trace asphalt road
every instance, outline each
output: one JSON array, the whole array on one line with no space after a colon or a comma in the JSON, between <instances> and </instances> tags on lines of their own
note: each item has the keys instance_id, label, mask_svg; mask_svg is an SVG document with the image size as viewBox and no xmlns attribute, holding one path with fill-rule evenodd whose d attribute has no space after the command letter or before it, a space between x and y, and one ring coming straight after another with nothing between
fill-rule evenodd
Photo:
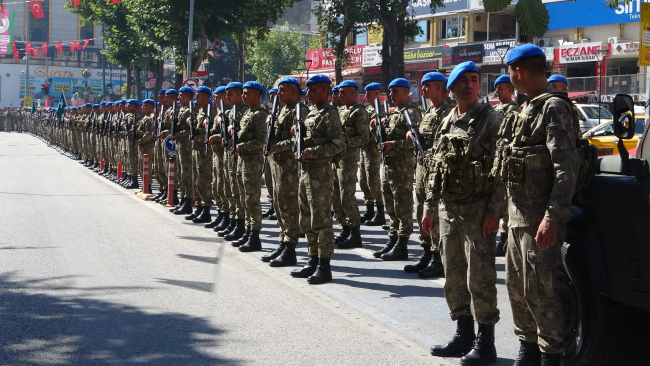
<instances>
[{"instance_id":1,"label":"asphalt road","mask_svg":"<svg viewBox=\"0 0 650 366\"><path fill-rule=\"evenodd\" d=\"M273 269L258 259L265 253L241 253L200 225L190 224L157 204L136 199L133 190L128 191L100 177L30 135L0 132L0 359L0 365L197 365L234 364L278 365L457 365L459 360L431 357L428 350L432 344L447 341L456 328L450 319L442 287L444 279L422 280L401 270L406 262L383 262L370 255L387 240L384 230L363 228L364 248L337 252L332 261L334 282L316 287L289 276L291 268ZM503 259L497 259L500 320L496 328L499 365L511 365L519 347L512 330L512 317L505 287ZM276 222L265 220L262 236L266 253L274 249L277 236ZM412 262L421 254L414 234L410 243ZM307 258L303 242L298 249L300 266Z\"/></svg>"}]
</instances>

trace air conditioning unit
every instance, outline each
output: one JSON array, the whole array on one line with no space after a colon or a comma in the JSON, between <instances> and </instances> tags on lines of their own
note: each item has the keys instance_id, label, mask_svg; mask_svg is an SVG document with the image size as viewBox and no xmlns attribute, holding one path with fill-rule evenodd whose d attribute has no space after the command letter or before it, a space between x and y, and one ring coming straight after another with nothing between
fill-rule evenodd
<instances>
[{"instance_id":1,"label":"air conditioning unit","mask_svg":"<svg viewBox=\"0 0 650 366\"><path fill-rule=\"evenodd\" d=\"M590 39L588 38L583 38L581 41L581 43L589 43L590 41Z\"/></svg>"},{"instance_id":2,"label":"air conditioning unit","mask_svg":"<svg viewBox=\"0 0 650 366\"><path fill-rule=\"evenodd\" d=\"M607 43L609 44L613 44L618 43L618 37L609 37Z\"/></svg>"},{"instance_id":3,"label":"air conditioning unit","mask_svg":"<svg viewBox=\"0 0 650 366\"><path fill-rule=\"evenodd\" d=\"M537 44L540 47L551 47L551 38L547 37L548 38L542 38L538 39Z\"/></svg>"}]
</instances>

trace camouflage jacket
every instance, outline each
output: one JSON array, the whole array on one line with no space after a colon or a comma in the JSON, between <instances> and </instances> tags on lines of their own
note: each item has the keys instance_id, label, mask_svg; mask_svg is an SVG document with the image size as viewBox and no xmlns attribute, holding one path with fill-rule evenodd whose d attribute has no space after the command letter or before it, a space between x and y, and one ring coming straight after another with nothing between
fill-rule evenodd
<instances>
[{"instance_id":1,"label":"camouflage jacket","mask_svg":"<svg viewBox=\"0 0 650 366\"><path fill-rule=\"evenodd\" d=\"M333 162L334 157L341 152L345 145L338 109L334 104L327 102L316 108L312 108L305 119L305 125L304 150L307 154L304 162L311 163L329 163Z\"/></svg>"},{"instance_id":2,"label":"camouflage jacket","mask_svg":"<svg viewBox=\"0 0 650 366\"><path fill-rule=\"evenodd\" d=\"M203 143L207 143L206 138L205 140L206 127L204 127L204 123L208 126L208 120L211 131L218 115L218 110L216 105L211 104L200 109L198 113L196 121L194 126L195 130L194 132L195 134L196 142L200 144ZM208 108L210 112L208 116Z\"/></svg>"},{"instance_id":3,"label":"camouflage jacket","mask_svg":"<svg viewBox=\"0 0 650 366\"><path fill-rule=\"evenodd\" d=\"M376 143L377 145L376 132L376 127L374 128L370 127L370 122L376 119L376 112L373 104L367 104L365 107L369 117L368 120L369 121L368 126L370 133L368 144L367 143L366 148L372 148L377 149ZM380 115L386 112L384 112L382 103L379 104Z\"/></svg>"},{"instance_id":4,"label":"camouflage jacket","mask_svg":"<svg viewBox=\"0 0 650 366\"><path fill-rule=\"evenodd\" d=\"M518 104L513 100L511 100L506 103L500 103L493 107L495 108L493 109L500 113L506 118L507 118L514 114L518 114L520 112L520 108Z\"/></svg>"},{"instance_id":5,"label":"camouflage jacket","mask_svg":"<svg viewBox=\"0 0 650 366\"><path fill-rule=\"evenodd\" d=\"M139 143L139 147L143 149L153 147L153 122L152 116L147 115L143 115L137 123L136 128L136 142ZM150 157L151 159L154 157Z\"/></svg>"},{"instance_id":6,"label":"camouflage jacket","mask_svg":"<svg viewBox=\"0 0 650 366\"><path fill-rule=\"evenodd\" d=\"M342 124L342 128L346 141L348 152L354 151L358 148L368 145L370 131L369 130L369 117L365 108L359 103L356 102L349 107L345 106L340 107L340 119Z\"/></svg>"},{"instance_id":7,"label":"camouflage jacket","mask_svg":"<svg viewBox=\"0 0 650 366\"><path fill-rule=\"evenodd\" d=\"M386 142L391 142L392 145L389 151L385 154L385 158L396 158L413 156L413 143L406 139L406 135L409 130L407 124L406 120L403 114L405 110L409 113L412 122L418 125L422 119L422 115L418 106L412 103L408 103L400 107L396 107L390 115L388 120L385 125L385 130Z\"/></svg>"},{"instance_id":8,"label":"camouflage jacket","mask_svg":"<svg viewBox=\"0 0 650 366\"><path fill-rule=\"evenodd\" d=\"M242 155L262 155L266 137L266 120L269 113L260 103L258 105L248 108L240 120L237 135L238 146Z\"/></svg>"},{"instance_id":9,"label":"camouflage jacket","mask_svg":"<svg viewBox=\"0 0 650 366\"><path fill-rule=\"evenodd\" d=\"M212 106L215 107L216 105L215 111L216 113L213 119L210 131L210 136L214 137L214 140L220 140L221 128L218 124L217 122L223 112L220 109L219 104L216 104ZM225 108L224 115L228 116L228 111L230 111L232 107L232 106L226 103L224 103L224 110Z\"/></svg>"},{"instance_id":10,"label":"camouflage jacket","mask_svg":"<svg viewBox=\"0 0 650 366\"><path fill-rule=\"evenodd\" d=\"M273 148L274 149L273 154L293 154L292 148L295 140L291 134L291 128L295 125L296 117L295 109L297 105L300 105L302 116L306 116L310 113L310 109L297 100L294 102L286 105L282 107L278 115L277 121L275 122L274 131L272 142Z\"/></svg>"},{"instance_id":11,"label":"camouflage jacket","mask_svg":"<svg viewBox=\"0 0 650 366\"><path fill-rule=\"evenodd\" d=\"M444 100L437 106L430 106L426 112L422 120L419 124L418 129L421 136L421 143L423 144L423 148L427 151L432 148L435 136L435 134L440 126L444 118L452 112L456 105L454 101L448 100Z\"/></svg>"},{"instance_id":12,"label":"camouflage jacket","mask_svg":"<svg viewBox=\"0 0 650 366\"><path fill-rule=\"evenodd\" d=\"M178 123L175 127L175 134L177 134L177 139L183 143L189 141L188 138L190 135L190 127L187 123L188 118L195 122L198 112L199 108L194 105L192 107L192 113L190 116L190 109L189 105L185 106L181 106L178 113Z\"/></svg>"}]
</instances>

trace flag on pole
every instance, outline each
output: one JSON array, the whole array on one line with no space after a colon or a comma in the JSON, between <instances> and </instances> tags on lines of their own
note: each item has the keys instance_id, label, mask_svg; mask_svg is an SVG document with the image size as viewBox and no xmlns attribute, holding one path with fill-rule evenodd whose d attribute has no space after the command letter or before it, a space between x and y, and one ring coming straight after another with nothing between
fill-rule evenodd
<instances>
[{"instance_id":1,"label":"flag on pole","mask_svg":"<svg viewBox=\"0 0 650 366\"><path fill-rule=\"evenodd\" d=\"M45 17L41 1L39 0L31 0L29 3L32 13L35 19L39 19Z\"/></svg>"},{"instance_id":2,"label":"flag on pole","mask_svg":"<svg viewBox=\"0 0 650 366\"><path fill-rule=\"evenodd\" d=\"M72 4L74 7L82 5L81 4L81 0L71 0L72 2Z\"/></svg>"},{"instance_id":3,"label":"flag on pole","mask_svg":"<svg viewBox=\"0 0 650 366\"><path fill-rule=\"evenodd\" d=\"M90 41L90 39L86 39L84 42L83 49L85 49L89 43Z\"/></svg>"},{"instance_id":4,"label":"flag on pole","mask_svg":"<svg viewBox=\"0 0 650 366\"><path fill-rule=\"evenodd\" d=\"M32 52L32 46L31 42L26 42L26 46L25 50L26 54L31 54Z\"/></svg>"},{"instance_id":5,"label":"flag on pole","mask_svg":"<svg viewBox=\"0 0 650 366\"><path fill-rule=\"evenodd\" d=\"M12 41L11 44L12 54L14 59L17 60L19 59L19 52L16 46L16 42Z\"/></svg>"},{"instance_id":6,"label":"flag on pole","mask_svg":"<svg viewBox=\"0 0 650 366\"><path fill-rule=\"evenodd\" d=\"M75 52L76 50L76 45L77 41L71 41L70 46L70 52Z\"/></svg>"},{"instance_id":7,"label":"flag on pole","mask_svg":"<svg viewBox=\"0 0 650 366\"><path fill-rule=\"evenodd\" d=\"M40 56L40 49L37 47L36 47L32 49L32 53L34 58L39 58Z\"/></svg>"},{"instance_id":8,"label":"flag on pole","mask_svg":"<svg viewBox=\"0 0 650 366\"><path fill-rule=\"evenodd\" d=\"M47 49L48 47L47 42L42 42L42 52L45 56L47 53Z\"/></svg>"},{"instance_id":9,"label":"flag on pole","mask_svg":"<svg viewBox=\"0 0 650 366\"><path fill-rule=\"evenodd\" d=\"M59 102L57 109L57 119L60 119L63 114L64 114L65 110L64 110L67 105L66 102L65 98L65 94L63 91L60 99Z\"/></svg>"},{"instance_id":10,"label":"flag on pole","mask_svg":"<svg viewBox=\"0 0 650 366\"><path fill-rule=\"evenodd\" d=\"M58 52L58 53L62 53L64 52L63 47L63 43L61 42L57 42L56 48Z\"/></svg>"}]
</instances>

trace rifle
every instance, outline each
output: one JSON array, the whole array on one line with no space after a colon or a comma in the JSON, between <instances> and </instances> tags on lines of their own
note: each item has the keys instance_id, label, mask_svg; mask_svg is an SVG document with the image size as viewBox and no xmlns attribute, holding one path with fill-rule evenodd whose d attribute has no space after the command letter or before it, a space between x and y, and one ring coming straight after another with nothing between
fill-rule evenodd
<instances>
[{"instance_id":1,"label":"rifle","mask_svg":"<svg viewBox=\"0 0 650 366\"><path fill-rule=\"evenodd\" d=\"M152 119L152 133L154 137L157 135L156 127L157 127L156 119L158 114L158 103L156 102L154 102L154 116Z\"/></svg>"},{"instance_id":2,"label":"rifle","mask_svg":"<svg viewBox=\"0 0 650 366\"><path fill-rule=\"evenodd\" d=\"M171 140L174 141L175 139L175 128L174 128L177 121L176 108L176 103L174 100L172 110L172 118L170 131L171 133Z\"/></svg>"},{"instance_id":3,"label":"rifle","mask_svg":"<svg viewBox=\"0 0 650 366\"><path fill-rule=\"evenodd\" d=\"M237 155L235 155L235 154L237 147L237 128L236 109L236 105L233 105L232 112L232 127L233 131L231 135L231 145L230 150L233 156L232 157L231 165L232 167L236 167L237 159Z\"/></svg>"},{"instance_id":4,"label":"rifle","mask_svg":"<svg viewBox=\"0 0 650 366\"><path fill-rule=\"evenodd\" d=\"M270 152L271 146L271 142L274 136L274 129L276 120L279 107L278 97L276 96L274 99L272 108L271 113L271 117L267 131L266 143L263 151L264 157L264 162L262 172L264 175L265 168L267 161L268 156Z\"/></svg>"},{"instance_id":5,"label":"rifle","mask_svg":"<svg viewBox=\"0 0 650 366\"><path fill-rule=\"evenodd\" d=\"M133 140L132 144L133 150L133 156L136 161L137 161L137 156L135 144L136 144L136 119L135 121L136 116L135 112L133 113L132 114L132 118Z\"/></svg>"},{"instance_id":6,"label":"rifle","mask_svg":"<svg viewBox=\"0 0 650 366\"><path fill-rule=\"evenodd\" d=\"M300 176L301 166L301 162L303 158L304 148L304 135L305 129L304 122L302 118L301 107L300 103L298 103L295 108L296 117L295 130L294 151L296 154L296 158L298 162L298 173Z\"/></svg>"},{"instance_id":7,"label":"rifle","mask_svg":"<svg viewBox=\"0 0 650 366\"><path fill-rule=\"evenodd\" d=\"M162 133L162 125L164 114L164 105L161 105L160 116L158 117L159 119L158 124L158 128L156 137L160 140Z\"/></svg>"},{"instance_id":8,"label":"rifle","mask_svg":"<svg viewBox=\"0 0 650 366\"><path fill-rule=\"evenodd\" d=\"M424 150L419 136L419 132L416 125L413 123L407 110L403 110L403 114L407 122L407 126L412 134L414 146L414 151L417 155L419 152L420 158L424 158L426 154Z\"/></svg>"},{"instance_id":9,"label":"rifle","mask_svg":"<svg viewBox=\"0 0 650 366\"><path fill-rule=\"evenodd\" d=\"M378 145L379 150L382 154L382 161L384 160L384 156L385 146L383 145L385 134L384 128L381 121L381 112L379 108L379 99L375 99L374 103L374 107L376 114L376 123L377 127L376 132L376 137Z\"/></svg>"},{"instance_id":10,"label":"rifle","mask_svg":"<svg viewBox=\"0 0 650 366\"><path fill-rule=\"evenodd\" d=\"M189 110L190 114L190 122L189 127L190 127L189 131L190 135L189 135L191 143L191 148L194 149L194 130L193 111L193 103L191 100L190 102Z\"/></svg>"},{"instance_id":11,"label":"rifle","mask_svg":"<svg viewBox=\"0 0 650 366\"><path fill-rule=\"evenodd\" d=\"M427 103L426 99L424 95L422 95L421 98L421 105L423 109L423 110L426 114L427 108Z\"/></svg>"},{"instance_id":12,"label":"rifle","mask_svg":"<svg viewBox=\"0 0 650 366\"><path fill-rule=\"evenodd\" d=\"M228 125L227 118L225 114L224 100L220 100L220 107L221 129L221 135L222 143L224 147L227 146L228 140L228 134L227 129Z\"/></svg>"},{"instance_id":13,"label":"rifle","mask_svg":"<svg viewBox=\"0 0 650 366\"><path fill-rule=\"evenodd\" d=\"M205 128L206 129L205 134L205 150L204 155L208 156L207 155L208 151L208 146L210 134L211 122L211 108L212 104L213 103L209 102L207 108L207 122Z\"/></svg>"}]
</instances>

